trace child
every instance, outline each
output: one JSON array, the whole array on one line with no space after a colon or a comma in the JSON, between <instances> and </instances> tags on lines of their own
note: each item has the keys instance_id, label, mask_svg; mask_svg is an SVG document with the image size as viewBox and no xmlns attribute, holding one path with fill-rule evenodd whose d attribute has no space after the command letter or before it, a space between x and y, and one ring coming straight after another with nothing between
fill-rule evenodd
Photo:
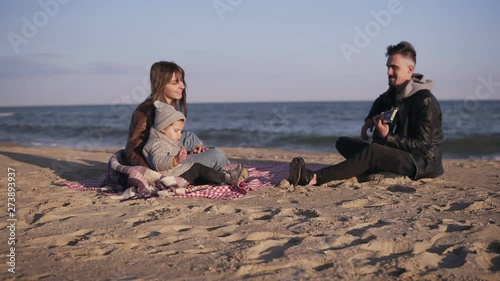
<instances>
[{"instance_id":1,"label":"child","mask_svg":"<svg viewBox=\"0 0 500 281\"><path fill-rule=\"evenodd\" d=\"M187 181L185 185L200 181L200 179L208 183L223 184L228 184L233 185L237 184L243 168L240 163L235 169L228 171L220 171L203 165L199 163L190 163L184 162L187 156L187 152L184 147L180 147L179 144L186 119L184 115L172 106L159 101L155 101L155 118L154 123L150 131L148 140L143 149L143 153L147 163L152 169L159 171L164 172L166 176L174 176L182 178Z\"/></svg>"}]
</instances>

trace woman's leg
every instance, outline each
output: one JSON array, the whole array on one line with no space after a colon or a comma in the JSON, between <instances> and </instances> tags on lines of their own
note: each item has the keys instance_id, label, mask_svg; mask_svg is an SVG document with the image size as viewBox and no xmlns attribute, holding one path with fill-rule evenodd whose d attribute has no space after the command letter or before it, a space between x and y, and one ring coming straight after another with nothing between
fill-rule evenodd
<instances>
[{"instance_id":1,"label":"woman's leg","mask_svg":"<svg viewBox=\"0 0 500 281\"><path fill-rule=\"evenodd\" d=\"M230 163L230 162L226 157L224 153L218 148L213 147L202 153L194 154L189 154L184 162L195 163L199 163L211 168L219 170Z\"/></svg>"},{"instance_id":2,"label":"woman's leg","mask_svg":"<svg viewBox=\"0 0 500 281\"><path fill-rule=\"evenodd\" d=\"M182 134L180 143L188 152L194 149L197 145L202 144L202 142L197 136L197 135L191 132L187 131L183 131Z\"/></svg>"},{"instance_id":3,"label":"woman's leg","mask_svg":"<svg viewBox=\"0 0 500 281\"><path fill-rule=\"evenodd\" d=\"M231 163L220 149L213 147L208 147L208 150L204 152L195 154L189 154L185 161L191 163L199 163L211 168L219 170ZM194 149L198 145L203 143L194 133L185 131L182 135L181 143L185 148L188 152Z\"/></svg>"}]
</instances>

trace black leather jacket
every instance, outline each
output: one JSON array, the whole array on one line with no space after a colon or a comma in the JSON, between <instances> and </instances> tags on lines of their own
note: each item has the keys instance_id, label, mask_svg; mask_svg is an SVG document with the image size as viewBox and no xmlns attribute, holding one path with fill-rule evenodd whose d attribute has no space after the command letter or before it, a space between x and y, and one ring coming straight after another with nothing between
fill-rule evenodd
<instances>
[{"instance_id":1,"label":"black leather jacket","mask_svg":"<svg viewBox=\"0 0 500 281\"><path fill-rule=\"evenodd\" d=\"M414 179L425 178L431 178L439 176L445 172L442 163L442 154L441 145L444 139L442 127L442 114L440 106L434 95L427 89L422 89L399 101L397 101L395 89L390 89L375 100L367 117L370 118L392 108L398 107L399 109L396 119L390 127L390 131L386 138L382 138L374 133L374 140L375 142L406 151L412 154L414 163L417 169Z\"/></svg>"}]
</instances>

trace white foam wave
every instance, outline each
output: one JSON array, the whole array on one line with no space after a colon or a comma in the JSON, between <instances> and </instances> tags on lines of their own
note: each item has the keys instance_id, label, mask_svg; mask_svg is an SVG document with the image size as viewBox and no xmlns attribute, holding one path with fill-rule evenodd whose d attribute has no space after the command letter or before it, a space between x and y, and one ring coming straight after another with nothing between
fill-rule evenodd
<instances>
[{"instance_id":1,"label":"white foam wave","mask_svg":"<svg viewBox=\"0 0 500 281\"><path fill-rule=\"evenodd\" d=\"M14 112L1 112L0 115L0 117L7 117L12 116L16 113Z\"/></svg>"}]
</instances>

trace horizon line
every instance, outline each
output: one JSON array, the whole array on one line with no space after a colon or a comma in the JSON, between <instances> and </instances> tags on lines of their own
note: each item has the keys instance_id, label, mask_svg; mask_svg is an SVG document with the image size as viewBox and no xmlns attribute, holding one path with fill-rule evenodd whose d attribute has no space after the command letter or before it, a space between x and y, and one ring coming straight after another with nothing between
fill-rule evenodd
<instances>
[{"instance_id":1,"label":"horizon line","mask_svg":"<svg viewBox=\"0 0 500 281\"><path fill-rule=\"evenodd\" d=\"M355 102L353 103L362 102L371 102L375 101L371 99L369 100L316 100L294 101L229 101L207 102L198 102L196 101L188 103L188 107L191 104L241 104L248 103L246 104L259 103L302 103L335 102L343 103L350 102ZM98 103L92 104L88 103L80 104L57 104L35 105L4 105L0 106L0 108L23 107L52 107L75 106L99 106L122 105L137 105L143 102L142 101L138 103ZM465 101L469 99L439 99L438 102L447 101ZM484 101L500 101L500 99L496 99L478 99L479 102Z\"/></svg>"}]
</instances>

